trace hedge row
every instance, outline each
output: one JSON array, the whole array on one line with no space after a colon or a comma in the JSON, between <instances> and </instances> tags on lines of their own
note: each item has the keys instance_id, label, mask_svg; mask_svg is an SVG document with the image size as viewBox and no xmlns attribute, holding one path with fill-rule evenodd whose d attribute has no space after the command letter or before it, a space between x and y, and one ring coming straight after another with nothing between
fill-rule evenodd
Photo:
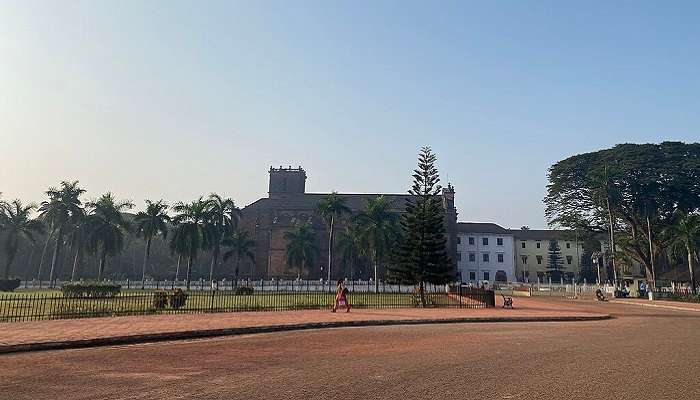
<instances>
[{"instance_id":1,"label":"hedge row","mask_svg":"<svg viewBox=\"0 0 700 400\"><path fill-rule=\"evenodd\" d=\"M121 292L121 285L101 282L75 282L73 283L64 284L61 288L64 297L75 298L86 298L109 297L115 297Z\"/></svg>"},{"instance_id":2,"label":"hedge row","mask_svg":"<svg viewBox=\"0 0 700 400\"><path fill-rule=\"evenodd\" d=\"M21 283L20 279L0 279L0 291L3 291L10 292L19 287Z\"/></svg>"}]
</instances>

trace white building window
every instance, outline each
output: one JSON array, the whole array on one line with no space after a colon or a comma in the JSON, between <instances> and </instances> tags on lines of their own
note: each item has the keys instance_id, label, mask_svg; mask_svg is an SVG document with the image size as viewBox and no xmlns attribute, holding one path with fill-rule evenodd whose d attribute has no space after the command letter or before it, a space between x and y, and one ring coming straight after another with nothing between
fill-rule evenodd
<instances>
[{"instance_id":1,"label":"white building window","mask_svg":"<svg viewBox=\"0 0 700 400\"><path fill-rule=\"evenodd\" d=\"M499 263L503 263L504 261L504 257L503 253L498 253L497 256L497 260Z\"/></svg>"},{"instance_id":2,"label":"white building window","mask_svg":"<svg viewBox=\"0 0 700 400\"><path fill-rule=\"evenodd\" d=\"M482 258L483 262L489 262L489 253L483 253Z\"/></svg>"},{"instance_id":3,"label":"white building window","mask_svg":"<svg viewBox=\"0 0 700 400\"><path fill-rule=\"evenodd\" d=\"M499 246L503 246L503 238L497 238L497 245Z\"/></svg>"},{"instance_id":4,"label":"white building window","mask_svg":"<svg viewBox=\"0 0 700 400\"><path fill-rule=\"evenodd\" d=\"M488 238L482 238L482 243L484 246L488 245L489 241L488 242Z\"/></svg>"},{"instance_id":5,"label":"white building window","mask_svg":"<svg viewBox=\"0 0 700 400\"><path fill-rule=\"evenodd\" d=\"M475 262L475 253L471 252L473 253L469 253L469 262Z\"/></svg>"}]
</instances>

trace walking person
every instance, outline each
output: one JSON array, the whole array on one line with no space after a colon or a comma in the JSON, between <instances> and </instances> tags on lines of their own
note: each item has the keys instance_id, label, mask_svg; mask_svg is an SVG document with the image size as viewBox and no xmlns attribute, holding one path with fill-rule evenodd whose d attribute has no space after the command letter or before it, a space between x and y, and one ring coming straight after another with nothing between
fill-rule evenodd
<instances>
[{"instance_id":1,"label":"walking person","mask_svg":"<svg viewBox=\"0 0 700 400\"><path fill-rule=\"evenodd\" d=\"M349 312L351 307L350 306L347 297L349 290L345 287L343 279L338 279L336 287L336 295L334 304L332 312L336 312L339 307L345 307L347 313Z\"/></svg>"}]
</instances>

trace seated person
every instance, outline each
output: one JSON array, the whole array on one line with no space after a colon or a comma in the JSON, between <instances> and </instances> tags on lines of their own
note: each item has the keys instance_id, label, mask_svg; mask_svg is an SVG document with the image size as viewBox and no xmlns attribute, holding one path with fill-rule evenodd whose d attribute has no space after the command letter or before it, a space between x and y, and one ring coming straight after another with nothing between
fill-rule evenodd
<instances>
[{"instance_id":1,"label":"seated person","mask_svg":"<svg viewBox=\"0 0 700 400\"><path fill-rule=\"evenodd\" d=\"M596 299L599 301L606 301L606 299L602 290L603 289L598 288L595 293L596 295Z\"/></svg>"}]
</instances>

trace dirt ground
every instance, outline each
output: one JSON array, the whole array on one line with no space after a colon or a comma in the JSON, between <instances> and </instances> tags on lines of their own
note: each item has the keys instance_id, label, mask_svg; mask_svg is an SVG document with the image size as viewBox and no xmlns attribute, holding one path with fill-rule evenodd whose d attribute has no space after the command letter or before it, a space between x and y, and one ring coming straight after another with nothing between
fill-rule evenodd
<instances>
[{"instance_id":1,"label":"dirt ground","mask_svg":"<svg viewBox=\"0 0 700 400\"><path fill-rule=\"evenodd\" d=\"M200 340L74 350L40 352L0 356L0 399L351 399L411 399L415 398L496 399L700 399L700 313L624 304L560 301L581 311L613 314L614 319L586 322L457 324L334 329L266 334Z\"/></svg>"}]
</instances>

